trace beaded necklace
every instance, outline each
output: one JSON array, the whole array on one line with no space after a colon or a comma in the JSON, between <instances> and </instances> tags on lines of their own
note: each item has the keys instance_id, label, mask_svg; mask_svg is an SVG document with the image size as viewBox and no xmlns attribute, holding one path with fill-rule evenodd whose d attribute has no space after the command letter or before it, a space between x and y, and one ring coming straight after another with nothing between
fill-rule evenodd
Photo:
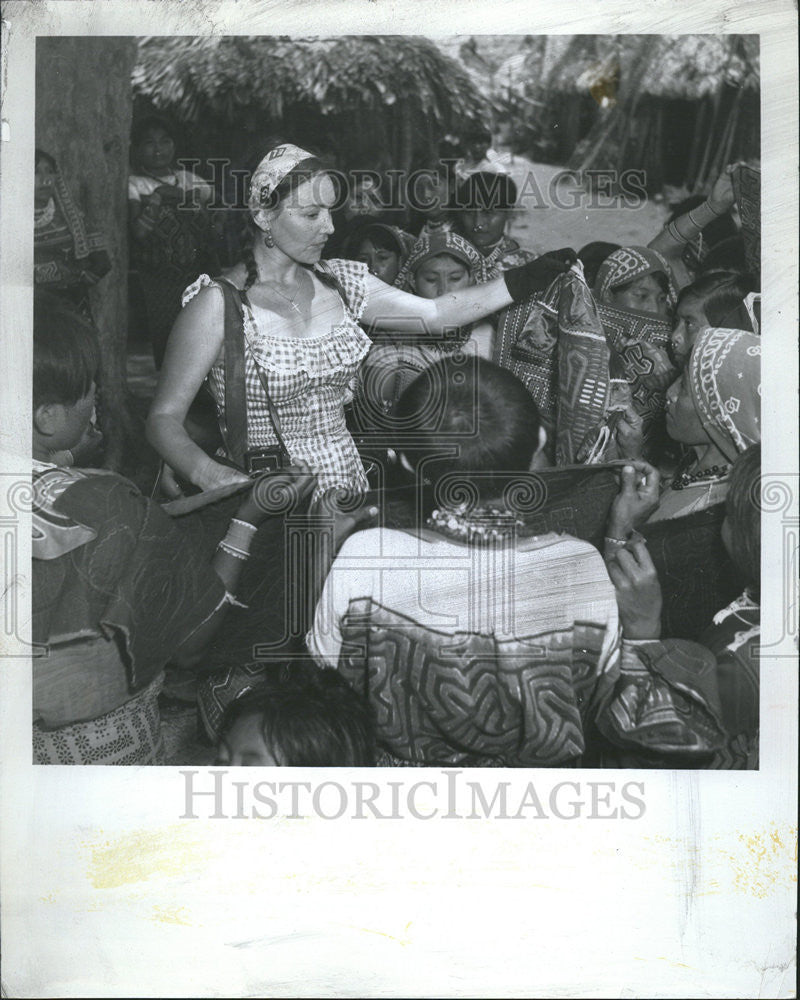
<instances>
[{"instance_id":1,"label":"beaded necklace","mask_svg":"<svg viewBox=\"0 0 800 1000\"><path fill-rule=\"evenodd\" d=\"M426 525L450 537L467 542L486 542L498 539L504 539L515 535L520 528L524 527L524 522L508 510L487 506L466 511L458 509L434 509L426 521Z\"/></svg>"},{"instance_id":2,"label":"beaded necklace","mask_svg":"<svg viewBox=\"0 0 800 1000\"><path fill-rule=\"evenodd\" d=\"M701 483L706 480L710 482L724 478L728 473L731 467L726 464L721 466L714 465L707 469L700 470L694 473L684 472L673 479L671 484L673 489L678 490L682 490L693 485Z\"/></svg>"}]
</instances>

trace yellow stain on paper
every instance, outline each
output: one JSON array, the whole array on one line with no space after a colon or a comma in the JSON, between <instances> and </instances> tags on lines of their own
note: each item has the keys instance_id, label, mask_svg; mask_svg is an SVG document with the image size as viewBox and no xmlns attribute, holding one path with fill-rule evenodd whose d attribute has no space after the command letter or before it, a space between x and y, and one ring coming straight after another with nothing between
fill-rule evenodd
<instances>
[{"instance_id":1,"label":"yellow stain on paper","mask_svg":"<svg viewBox=\"0 0 800 1000\"><path fill-rule=\"evenodd\" d=\"M775 826L762 832L738 835L739 842L744 845L744 850L736 853L724 852L728 858L733 872L734 887L740 891L759 898L764 898L775 889L797 881L797 827L789 827L784 830Z\"/></svg>"},{"instance_id":2,"label":"yellow stain on paper","mask_svg":"<svg viewBox=\"0 0 800 1000\"><path fill-rule=\"evenodd\" d=\"M94 887L100 889L112 888L144 881L158 875L180 875L207 859L208 853L202 844L183 825L174 825L163 829L133 831L110 839L82 844L91 852L91 861L87 874Z\"/></svg>"},{"instance_id":3,"label":"yellow stain on paper","mask_svg":"<svg viewBox=\"0 0 800 1000\"><path fill-rule=\"evenodd\" d=\"M191 926L191 922L188 918L189 915L186 907L176 907L154 906L154 911L152 919L159 922L187 926Z\"/></svg>"}]
</instances>

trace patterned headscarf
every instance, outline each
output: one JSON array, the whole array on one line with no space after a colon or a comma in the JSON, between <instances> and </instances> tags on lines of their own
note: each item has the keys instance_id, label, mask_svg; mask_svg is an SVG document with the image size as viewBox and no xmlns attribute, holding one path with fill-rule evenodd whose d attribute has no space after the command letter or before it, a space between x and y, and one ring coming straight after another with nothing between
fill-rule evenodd
<instances>
[{"instance_id":1,"label":"patterned headscarf","mask_svg":"<svg viewBox=\"0 0 800 1000\"><path fill-rule=\"evenodd\" d=\"M701 332L694 346L689 363L689 382L694 405L706 431L712 441L728 460L732 461L751 445L761 440L760 420L761 384L761 338L749 332L734 329L707 328Z\"/></svg>"},{"instance_id":2,"label":"patterned headscarf","mask_svg":"<svg viewBox=\"0 0 800 1000\"><path fill-rule=\"evenodd\" d=\"M499 275L499 271L487 266L485 260L478 250L468 241L454 232L441 230L421 235L414 245L395 281L397 287L413 292L416 290L415 277L416 272L423 262L438 255L447 254L464 263L468 268L470 284L483 283Z\"/></svg>"},{"instance_id":3,"label":"patterned headscarf","mask_svg":"<svg viewBox=\"0 0 800 1000\"><path fill-rule=\"evenodd\" d=\"M594 293L601 303L611 303L610 294L620 286L641 277L654 273L662 273L666 276L668 284L667 299L670 310L674 310L677 299L677 293L670 267L666 260L657 251L644 247L633 246L620 248L609 255L599 267L595 284Z\"/></svg>"},{"instance_id":4,"label":"patterned headscarf","mask_svg":"<svg viewBox=\"0 0 800 1000\"><path fill-rule=\"evenodd\" d=\"M304 161L315 158L311 153L291 144L283 144L269 151L260 162L253 173L251 180L248 202L249 208L254 212L266 206L270 196L281 181L289 172Z\"/></svg>"}]
</instances>

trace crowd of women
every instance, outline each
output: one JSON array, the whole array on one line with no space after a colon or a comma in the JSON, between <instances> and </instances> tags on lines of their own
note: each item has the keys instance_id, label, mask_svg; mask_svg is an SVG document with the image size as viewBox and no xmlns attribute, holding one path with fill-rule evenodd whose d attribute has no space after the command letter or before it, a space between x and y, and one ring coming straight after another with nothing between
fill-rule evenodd
<instances>
[{"instance_id":1,"label":"crowd of women","mask_svg":"<svg viewBox=\"0 0 800 1000\"><path fill-rule=\"evenodd\" d=\"M37 296L34 330L34 640L43 655L34 660L34 757L41 763L162 763L159 700L167 670L197 706L199 730L225 764L754 767L758 760L760 336L759 278L735 221L734 169L726 169L707 197L682 205L646 247L598 243L534 254L506 235L518 190L496 157L431 171L433 197L406 214L338 213L335 179L319 156L288 141L272 143L250 175L240 260L226 269L218 265L230 215L213 217L211 186L177 166L169 127L148 119L134 133L129 191L131 248L160 374L145 433L163 462L160 505L115 474L81 467L78 458L91 430L98 350L83 295ZM49 155L37 154L36 233L69 249L85 282L95 248ZM216 441L195 433L189 412L204 398L212 402L220 430Z\"/></svg>"}]
</instances>

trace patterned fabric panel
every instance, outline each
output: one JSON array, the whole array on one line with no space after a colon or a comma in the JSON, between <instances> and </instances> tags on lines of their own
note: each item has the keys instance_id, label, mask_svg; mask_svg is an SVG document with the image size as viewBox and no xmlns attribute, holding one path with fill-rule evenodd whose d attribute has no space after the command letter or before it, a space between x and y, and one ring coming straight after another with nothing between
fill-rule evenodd
<instances>
[{"instance_id":1,"label":"patterned fabric panel","mask_svg":"<svg viewBox=\"0 0 800 1000\"><path fill-rule=\"evenodd\" d=\"M499 642L494 636L465 633L450 635L438 632L367 599L353 601L342 625L343 643L338 666L345 679L358 691L366 695L376 715L379 741L393 754L410 761L434 765L475 763L478 758L492 757L511 766L560 766L575 760L584 752L584 720L602 701L601 685L608 690L613 683L612 673L599 676L599 663L605 629L588 623L570 629Z\"/></svg>"},{"instance_id":2,"label":"patterned fabric panel","mask_svg":"<svg viewBox=\"0 0 800 1000\"><path fill-rule=\"evenodd\" d=\"M636 646L636 657L629 657L625 646L622 663L622 676L613 700L600 722L600 728L623 743L635 743L650 751L708 758L724 741L716 673L716 659L710 651L699 645L678 639Z\"/></svg>"},{"instance_id":3,"label":"patterned fabric panel","mask_svg":"<svg viewBox=\"0 0 800 1000\"><path fill-rule=\"evenodd\" d=\"M49 730L36 723L33 727L33 764L46 764L156 765L165 763L157 698L163 683L163 674L159 674L157 678L136 696L117 709L94 720Z\"/></svg>"}]
</instances>

